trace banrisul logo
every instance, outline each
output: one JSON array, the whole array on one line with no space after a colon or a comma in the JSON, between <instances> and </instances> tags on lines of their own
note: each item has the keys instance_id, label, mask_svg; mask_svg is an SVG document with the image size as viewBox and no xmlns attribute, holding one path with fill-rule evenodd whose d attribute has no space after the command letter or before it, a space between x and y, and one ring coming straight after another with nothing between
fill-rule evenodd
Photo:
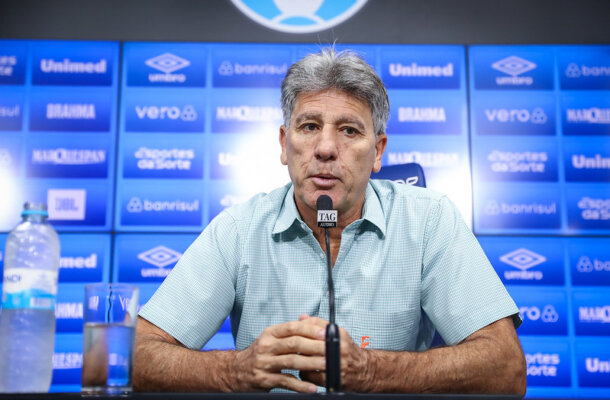
<instances>
[{"instance_id":1,"label":"banrisul logo","mask_svg":"<svg viewBox=\"0 0 610 400\"><path fill-rule=\"evenodd\" d=\"M349 0L343 1L321 0L296 1L292 0L231 0L234 5L249 18L266 27L278 31L292 33L308 33L321 31L335 26L347 20L363 7L367 0Z\"/></svg>"}]
</instances>

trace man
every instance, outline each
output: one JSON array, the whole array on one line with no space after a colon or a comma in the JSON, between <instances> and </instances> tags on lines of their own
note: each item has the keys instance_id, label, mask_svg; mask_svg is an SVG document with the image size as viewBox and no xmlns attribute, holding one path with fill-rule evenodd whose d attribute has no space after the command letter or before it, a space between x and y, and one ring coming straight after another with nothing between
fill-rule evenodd
<instances>
[{"instance_id":1,"label":"man","mask_svg":"<svg viewBox=\"0 0 610 400\"><path fill-rule=\"evenodd\" d=\"M292 183L219 214L190 247L150 301L142 308L137 330L134 383L138 391L255 391L279 388L309 393L324 385L325 351L324 333L328 317L324 230L317 227L316 202L320 195L329 195L338 211L338 227L329 231L336 293L336 320L341 329L342 389L355 392L476 392L525 394L525 360L514 328L520 323L517 310L469 229L446 197L431 191L385 181L369 181L371 171L379 171L387 140L385 129L389 114L389 103L385 87L372 68L356 55L326 50L306 57L291 67L281 87L284 124L280 129L281 162L287 166ZM237 351L198 351L226 319L230 315ZM450 346L428 350L435 327Z\"/></svg>"}]
</instances>

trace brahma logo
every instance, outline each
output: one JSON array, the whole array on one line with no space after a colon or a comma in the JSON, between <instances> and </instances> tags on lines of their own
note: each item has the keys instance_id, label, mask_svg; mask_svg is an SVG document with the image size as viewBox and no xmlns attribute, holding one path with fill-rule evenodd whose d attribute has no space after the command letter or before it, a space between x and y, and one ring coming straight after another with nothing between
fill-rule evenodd
<instances>
[{"instance_id":1,"label":"brahma logo","mask_svg":"<svg viewBox=\"0 0 610 400\"><path fill-rule=\"evenodd\" d=\"M492 68L511 76L505 77L496 77L496 84L501 85L533 85L533 78L528 76L518 76L532 70L538 66L535 63L513 55L511 56L491 64Z\"/></svg>"},{"instance_id":2,"label":"brahma logo","mask_svg":"<svg viewBox=\"0 0 610 400\"><path fill-rule=\"evenodd\" d=\"M444 107L399 107L398 112L398 118L399 122L446 122L447 119L445 109Z\"/></svg>"},{"instance_id":3,"label":"brahma logo","mask_svg":"<svg viewBox=\"0 0 610 400\"><path fill-rule=\"evenodd\" d=\"M165 277L169 274L171 270L164 267L176 263L183 254L164 246L160 245L151 249L138 254L137 258L158 268L155 269L142 268L140 272L142 277Z\"/></svg>"},{"instance_id":4,"label":"brahma logo","mask_svg":"<svg viewBox=\"0 0 610 400\"><path fill-rule=\"evenodd\" d=\"M544 323L556 323L559 319L559 315L554 306L550 304L548 304L543 307L542 312L538 306L523 306L519 308L519 312L522 318L523 319L527 319L531 321L536 321L540 320Z\"/></svg>"},{"instance_id":5,"label":"brahma logo","mask_svg":"<svg viewBox=\"0 0 610 400\"><path fill-rule=\"evenodd\" d=\"M87 103L78 104L72 103L48 103L46 106L46 118L49 119L83 120L94 120L96 117L96 111L95 104Z\"/></svg>"},{"instance_id":6,"label":"brahma logo","mask_svg":"<svg viewBox=\"0 0 610 400\"><path fill-rule=\"evenodd\" d=\"M578 261L576 268L579 272L584 273L589 273L595 271L599 272L603 271L610 272L610 260L600 260L596 258L592 260L586 256L581 256Z\"/></svg>"},{"instance_id":7,"label":"brahma logo","mask_svg":"<svg viewBox=\"0 0 610 400\"><path fill-rule=\"evenodd\" d=\"M313 0L305 1L283 0L261 0L257 1L237 0L231 0L234 5L249 18L266 27L278 31L292 33L307 33L316 32L333 27L345 21L362 8L367 0L351 0L338 2L330 0Z\"/></svg>"},{"instance_id":8,"label":"brahma logo","mask_svg":"<svg viewBox=\"0 0 610 400\"><path fill-rule=\"evenodd\" d=\"M55 317L58 319L83 319L83 304L76 302L66 302L64 303L57 303L55 306Z\"/></svg>"},{"instance_id":9,"label":"brahma logo","mask_svg":"<svg viewBox=\"0 0 610 400\"><path fill-rule=\"evenodd\" d=\"M571 109L566 109L566 118L567 122L572 123L602 124L610 124L610 108L606 108L590 107L592 108Z\"/></svg>"},{"instance_id":10,"label":"brahma logo","mask_svg":"<svg viewBox=\"0 0 610 400\"><path fill-rule=\"evenodd\" d=\"M85 220L86 193L86 189L49 189L47 193L47 203L49 207L48 211L49 215L49 220Z\"/></svg>"},{"instance_id":11,"label":"brahma logo","mask_svg":"<svg viewBox=\"0 0 610 400\"><path fill-rule=\"evenodd\" d=\"M566 77L570 78L591 77L605 77L610 76L610 66L592 66L580 65L580 66L576 63L570 63L566 68L565 73Z\"/></svg>"},{"instance_id":12,"label":"brahma logo","mask_svg":"<svg viewBox=\"0 0 610 400\"><path fill-rule=\"evenodd\" d=\"M192 105L186 105L182 110L177 106L135 106L136 114L139 119L163 120L167 119L172 120L177 120L179 119L186 122L196 121L199 116Z\"/></svg>"},{"instance_id":13,"label":"brahma logo","mask_svg":"<svg viewBox=\"0 0 610 400\"><path fill-rule=\"evenodd\" d=\"M187 60L170 53L164 53L164 54L151 58L145 61L145 65L163 72L163 74L155 73L157 74L150 73L148 76L150 82L178 82L182 83L186 81L186 74L171 74L174 72L189 66L190 62Z\"/></svg>"},{"instance_id":14,"label":"brahma logo","mask_svg":"<svg viewBox=\"0 0 610 400\"><path fill-rule=\"evenodd\" d=\"M535 266L543 263L547 261L546 257L524 248L521 248L506 254L500 257L500 261L519 269L521 271L504 271L504 278L507 280L512 280L516 279L525 280L539 280L543 279L543 273L540 271L526 271Z\"/></svg>"},{"instance_id":15,"label":"brahma logo","mask_svg":"<svg viewBox=\"0 0 610 400\"><path fill-rule=\"evenodd\" d=\"M489 122L508 123L516 123L514 122L524 123L543 124L547 122L548 118L547 116L542 108L535 108L531 111L527 109L511 109L501 108L499 109L485 109L485 115Z\"/></svg>"}]
</instances>

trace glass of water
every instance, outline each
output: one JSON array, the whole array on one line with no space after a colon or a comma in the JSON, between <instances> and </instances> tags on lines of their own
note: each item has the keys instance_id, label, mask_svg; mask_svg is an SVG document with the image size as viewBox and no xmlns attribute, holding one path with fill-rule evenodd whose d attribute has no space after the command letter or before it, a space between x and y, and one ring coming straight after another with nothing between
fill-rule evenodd
<instances>
[{"instance_id":1,"label":"glass of water","mask_svg":"<svg viewBox=\"0 0 610 400\"><path fill-rule=\"evenodd\" d=\"M85 290L84 315L84 335L82 377L82 395L129 395L132 391L132 376L139 290L137 286L118 283L97 283L86 285Z\"/></svg>"}]
</instances>

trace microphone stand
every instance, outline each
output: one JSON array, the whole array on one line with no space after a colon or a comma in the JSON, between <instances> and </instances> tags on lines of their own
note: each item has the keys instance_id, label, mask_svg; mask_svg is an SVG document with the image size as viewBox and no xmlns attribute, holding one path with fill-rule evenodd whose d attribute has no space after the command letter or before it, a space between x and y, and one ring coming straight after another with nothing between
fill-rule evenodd
<instances>
[{"instance_id":1,"label":"microphone stand","mask_svg":"<svg viewBox=\"0 0 610 400\"><path fill-rule=\"evenodd\" d=\"M327 393L334 393L341 392L340 352L340 342L339 329L335 322L335 306L334 287L332 275L331 252L328 228L324 227L327 261L329 296L329 315L330 323L327 325L325 341L326 347L326 387Z\"/></svg>"}]
</instances>

